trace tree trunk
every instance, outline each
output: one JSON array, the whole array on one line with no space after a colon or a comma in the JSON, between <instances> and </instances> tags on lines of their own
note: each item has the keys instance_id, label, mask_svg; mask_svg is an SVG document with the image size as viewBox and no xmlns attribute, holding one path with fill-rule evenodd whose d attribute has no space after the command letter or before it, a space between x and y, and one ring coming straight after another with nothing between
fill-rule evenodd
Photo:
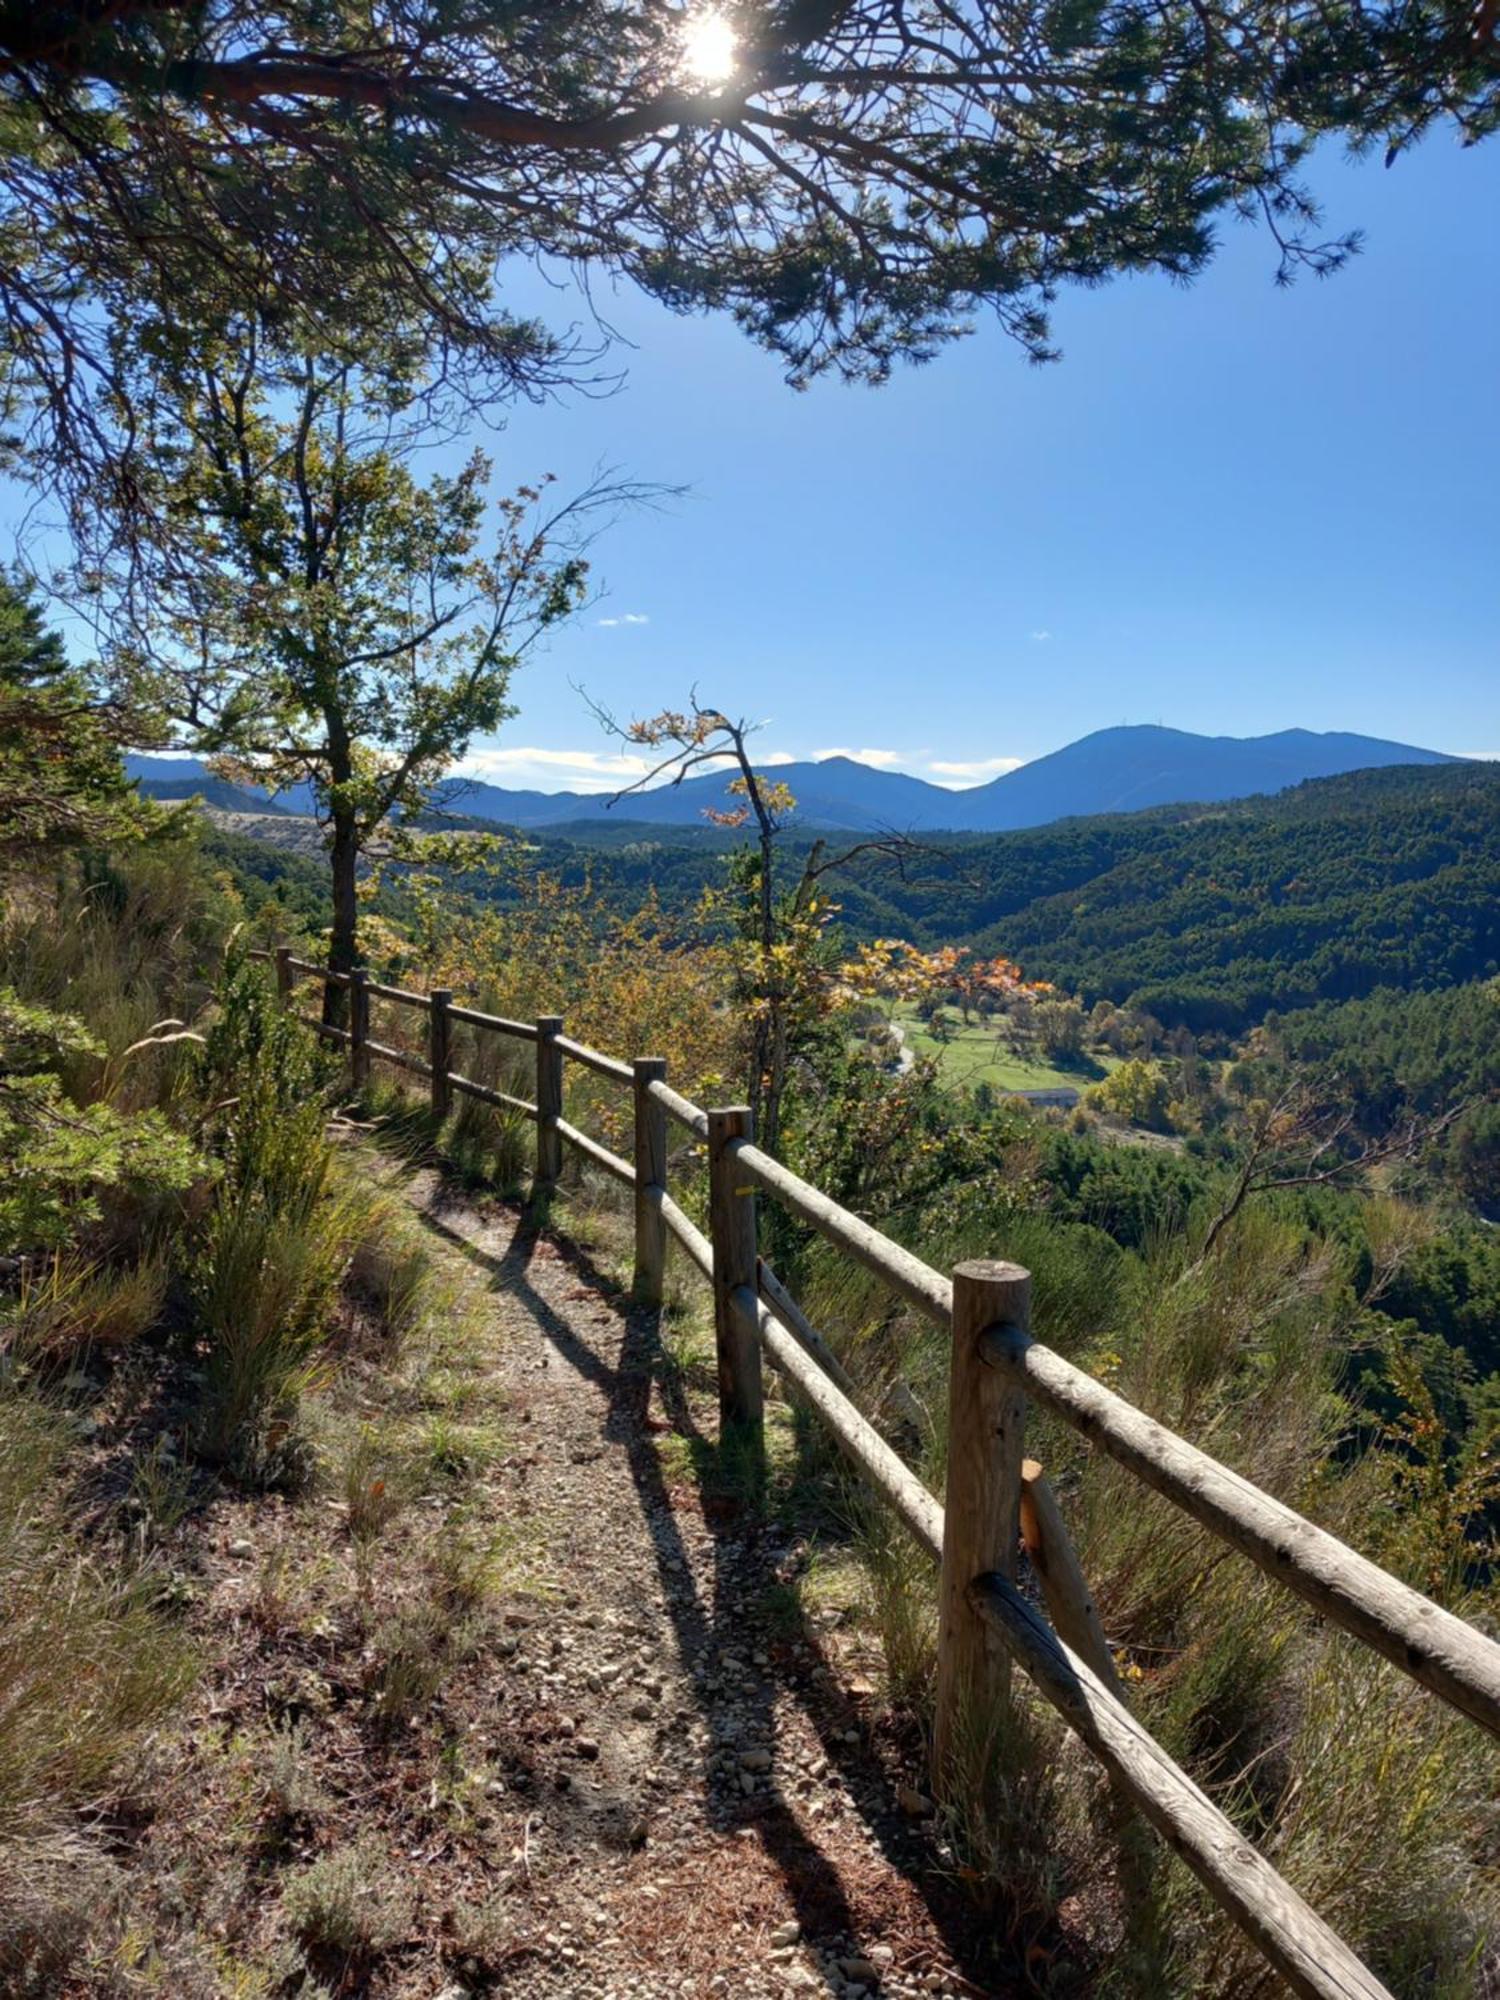
<instances>
[{"instance_id":1,"label":"tree trunk","mask_svg":"<svg viewBox=\"0 0 1500 2000\"><path fill-rule=\"evenodd\" d=\"M357 869L359 845L354 812L334 806L331 822L332 923L328 963L333 970L348 973L359 963L357 943ZM325 987L323 1020L332 1025L343 1025L347 1011L347 988L330 983Z\"/></svg>"}]
</instances>

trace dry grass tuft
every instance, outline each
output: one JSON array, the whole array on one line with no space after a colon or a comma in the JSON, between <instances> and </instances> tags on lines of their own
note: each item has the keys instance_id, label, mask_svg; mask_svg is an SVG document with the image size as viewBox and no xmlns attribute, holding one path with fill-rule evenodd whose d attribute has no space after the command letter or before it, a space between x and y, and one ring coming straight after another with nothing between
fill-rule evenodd
<instances>
[{"instance_id":1,"label":"dry grass tuft","mask_svg":"<svg viewBox=\"0 0 1500 2000\"><path fill-rule=\"evenodd\" d=\"M411 1892L371 1835L335 1849L287 1878L283 1894L283 1909L289 1928L310 1953L363 1964L400 1943L410 1930L415 1909Z\"/></svg>"},{"instance_id":2,"label":"dry grass tuft","mask_svg":"<svg viewBox=\"0 0 1500 2000\"><path fill-rule=\"evenodd\" d=\"M100 1907L100 1886L109 1872L99 1852L78 1831L78 1817L106 1803L147 1730L173 1711L195 1674L194 1650L153 1611L150 1573L120 1573L82 1551L73 1538L62 1475L68 1428L56 1415L18 1393L6 1390L0 1396L0 1646L0 1843L8 1858L0 1877L0 1984L19 1993L46 1979L75 1951Z\"/></svg>"},{"instance_id":3,"label":"dry grass tuft","mask_svg":"<svg viewBox=\"0 0 1500 2000\"><path fill-rule=\"evenodd\" d=\"M115 1267L77 1257L52 1259L40 1272L26 1272L0 1323L0 1342L14 1359L45 1369L84 1360L96 1352L116 1352L129 1348L161 1320L169 1278L169 1258L159 1249L146 1252L134 1262Z\"/></svg>"}]
</instances>

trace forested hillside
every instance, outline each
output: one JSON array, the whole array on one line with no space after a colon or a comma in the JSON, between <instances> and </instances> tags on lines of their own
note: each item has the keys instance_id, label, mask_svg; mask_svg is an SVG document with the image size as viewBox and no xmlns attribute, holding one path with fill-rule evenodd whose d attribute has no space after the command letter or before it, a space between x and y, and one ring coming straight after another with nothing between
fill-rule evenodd
<instances>
[{"instance_id":1,"label":"forested hillside","mask_svg":"<svg viewBox=\"0 0 1500 2000\"><path fill-rule=\"evenodd\" d=\"M926 947L958 943L1019 959L1030 973L1094 1000L1141 1006L1167 1025L1239 1033L1274 1009L1285 1011L1369 994L1380 988L1427 990L1492 976L1500 967L1500 766L1465 764L1378 770L1310 782L1275 797L1200 809L1171 809L1076 820L996 837L925 841L897 856L865 855L826 878L844 927L856 939L901 934ZM733 837L719 829L672 831L578 825L521 837L527 865L573 887L587 882L604 906L633 908L648 890L685 919L706 887L722 884ZM514 896L514 880L469 885L503 903ZM809 840L790 829L782 838L789 856L805 856Z\"/></svg>"},{"instance_id":2,"label":"forested hillside","mask_svg":"<svg viewBox=\"0 0 1500 2000\"><path fill-rule=\"evenodd\" d=\"M1077 848L1074 878L1020 899L1033 883L1000 844L969 862L997 885L996 904L973 908L976 944L1001 943L1042 975L1086 994L1134 1003L1190 1028L1240 1029L1266 1012L1366 994L1381 986L1426 989L1490 975L1500 968L1500 770L1467 766L1433 771L1404 768L1312 783L1274 800L1174 821L1111 823L1091 855Z\"/></svg>"}]
</instances>

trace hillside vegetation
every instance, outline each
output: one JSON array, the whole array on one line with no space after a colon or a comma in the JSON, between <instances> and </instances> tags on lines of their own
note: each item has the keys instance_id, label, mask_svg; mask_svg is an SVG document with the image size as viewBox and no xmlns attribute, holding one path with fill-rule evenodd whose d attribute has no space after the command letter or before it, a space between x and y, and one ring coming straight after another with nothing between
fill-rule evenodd
<instances>
[{"instance_id":1,"label":"hillside vegetation","mask_svg":"<svg viewBox=\"0 0 1500 2000\"><path fill-rule=\"evenodd\" d=\"M1163 824L1103 855L1090 874L1008 911L975 910L979 944L1002 915L1008 950L1029 957L1039 973L1090 996L1126 1000L1195 1029L1244 1027L1267 1011L1360 996L1382 987L1427 989L1492 975L1500 966L1500 772L1464 768L1364 774L1303 787L1266 805ZM989 864L1003 881L1007 862L997 854Z\"/></svg>"}]
</instances>

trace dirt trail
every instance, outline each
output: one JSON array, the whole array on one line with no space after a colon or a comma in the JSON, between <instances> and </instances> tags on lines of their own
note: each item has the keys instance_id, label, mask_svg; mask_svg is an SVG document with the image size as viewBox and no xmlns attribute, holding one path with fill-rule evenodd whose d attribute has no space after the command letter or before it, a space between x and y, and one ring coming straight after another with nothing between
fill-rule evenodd
<instances>
[{"instance_id":1,"label":"dirt trail","mask_svg":"<svg viewBox=\"0 0 1500 2000\"><path fill-rule=\"evenodd\" d=\"M662 1444L677 1436L685 1469L705 1415L664 1390L656 1314L631 1307L575 1245L529 1231L519 1210L496 1202L479 1209L425 1173L407 1181L408 1197L432 1229L491 1274L499 1361L513 1413L514 1450L493 1476L502 1510L525 1521L559 1596L511 1612L497 1670L499 1708L514 1755L496 1803L515 1833L506 1902L515 1912L514 1943L499 1991L518 1996L731 1996L744 2000L811 1994L910 1996L1001 1993L979 1973L973 1916L937 1868L930 1832L901 1810L899 1762L868 1683L846 1672L821 1636L787 1619L784 1583L799 1555L794 1538L733 1501L714 1502Z\"/></svg>"}]
</instances>

